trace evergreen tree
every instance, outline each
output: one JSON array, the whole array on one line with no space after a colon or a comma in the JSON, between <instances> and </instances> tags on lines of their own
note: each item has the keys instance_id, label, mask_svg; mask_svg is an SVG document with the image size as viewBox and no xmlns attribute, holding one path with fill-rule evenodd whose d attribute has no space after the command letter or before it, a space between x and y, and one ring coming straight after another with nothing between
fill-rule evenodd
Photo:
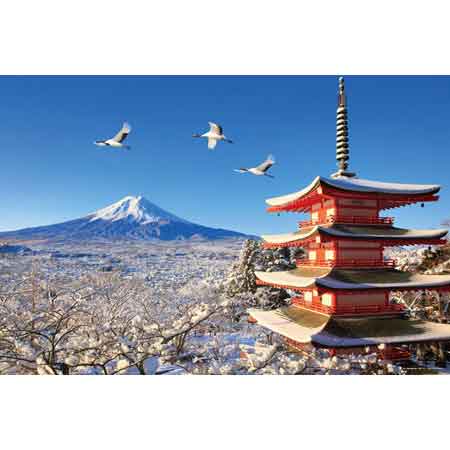
<instances>
[{"instance_id":1,"label":"evergreen tree","mask_svg":"<svg viewBox=\"0 0 450 450\"><path fill-rule=\"evenodd\" d=\"M256 281L255 270L265 271L269 272L276 271L289 270L295 268L295 260L303 249L297 249L293 252L289 248L269 249L264 249L259 242L252 240L246 240L243 245L238 261L232 265L226 283L226 294L230 297L240 296L239 301L240 305L239 312L235 315L240 317L247 307L257 307L268 310L288 305L290 300L290 295L283 289L262 286L257 289Z\"/></svg>"},{"instance_id":2,"label":"evergreen tree","mask_svg":"<svg viewBox=\"0 0 450 450\"><path fill-rule=\"evenodd\" d=\"M255 262L255 258L260 250L260 244L254 240L246 240L243 245L238 260L231 267L226 284L226 292L229 297L233 297L238 294L245 293L255 293L256 291Z\"/></svg>"}]
</instances>

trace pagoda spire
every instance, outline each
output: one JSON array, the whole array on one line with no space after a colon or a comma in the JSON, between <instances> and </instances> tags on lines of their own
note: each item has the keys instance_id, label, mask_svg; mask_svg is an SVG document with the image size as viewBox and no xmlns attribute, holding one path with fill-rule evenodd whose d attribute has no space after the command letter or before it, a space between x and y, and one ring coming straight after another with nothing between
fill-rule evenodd
<instances>
[{"instance_id":1,"label":"pagoda spire","mask_svg":"<svg viewBox=\"0 0 450 450\"><path fill-rule=\"evenodd\" d=\"M338 102L336 124L336 156L338 171L331 176L335 178L342 176L351 177L355 176L356 174L348 171L349 151L348 124L346 98L345 91L344 78L339 76L339 87Z\"/></svg>"}]
</instances>

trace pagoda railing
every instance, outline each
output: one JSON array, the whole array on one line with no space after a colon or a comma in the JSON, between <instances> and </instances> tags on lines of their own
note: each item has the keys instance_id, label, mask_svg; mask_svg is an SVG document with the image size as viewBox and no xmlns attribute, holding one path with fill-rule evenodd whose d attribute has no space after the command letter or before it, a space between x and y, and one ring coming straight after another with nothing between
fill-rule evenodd
<instances>
[{"instance_id":1,"label":"pagoda railing","mask_svg":"<svg viewBox=\"0 0 450 450\"><path fill-rule=\"evenodd\" d=\"M339 223L344 224L367 225L385 225L392 226L394 222L394 217L375 217L357 216L353 216L329 215L326 219L322 220L310 220L302 221L298 222L299 228L304 228L311 227L322 224Z\"/></svg>"},{"instance_id":2,"label":"pagoda railing","mask_svg":"<svg viewBox=\"0 0 450 450\"><path fill-rule=\"evenodd\" d=\"M383 360L397 361L406 360L410 359L411 353L408 349L400 347L390 346L392 345L387 345L384 349L377 352L379 358Z\"/></svg>"},{"instance_id":3,"label":"pagoda railing","mask_svg":"<svg viewBox=\"0 0 450 450\"><path fill-rule=\"evenodd\" d=\"M325 260L309 259L301 258L296 260L297 266L333 267L396 267L396 261L392 259L387 259L383 260L377 259L345 259L329 260Z\"/></svg>"},{"instance_id":4,"label":"pagoda railing","mask_svg":"<svg viewBox=\"0 0 450 450\"><path fill-rule=\"evenodd\" d=\"M370 346L364 346L365 352L369 351L370 353L375 352L379 359L393 361L402 361L407 360L411 358L411 352L406 348L400 347L398 346L386 345L384 349L380 350L377 345L372 345ZM307 351L309 343L301 343L289 338L284 337L284 341L290 346L298 351L303 352ZM349 349L351 353L360 353L354 348L346 349L343 351L347 353ZM336 349L330 349L333 355L336 351ZM344 349L340 349L341 351Z\"/></svg>"},{"instance_id":5,"label":"pagoda railing","mask_svg":"<svg viewBox=\"0 0 450 450\"><path fill-rule=\"evenodd\" d=\"M305 307L305 308L327 314L340 315L376 314L395 313L402 313L406 311L406 307L400 304L376 305L372 304L356 305L347 305L343 306L337 305L336 307L323 305L322 303L315 301L310 302L296 296L293 300L294 305Z\"/></svg>"}]
</instances>

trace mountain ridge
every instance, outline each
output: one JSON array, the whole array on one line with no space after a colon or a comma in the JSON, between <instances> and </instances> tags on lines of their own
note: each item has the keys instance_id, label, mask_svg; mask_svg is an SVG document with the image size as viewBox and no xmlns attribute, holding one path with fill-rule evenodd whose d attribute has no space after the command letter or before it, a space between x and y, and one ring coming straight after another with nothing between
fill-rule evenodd
<instances>
[{"instance_id":1,"label":"mountain ridge","mask_svg":"<svg viewBox=\"0 0 450 450\"><path fill-rule=\"evenodd\" d=\"M249 237L246 234L226 229L208 227L185 220L159 207L142 196L126 196L120 200L80 218L54 224L27 228L11 231L0 232L0 238L63 240L123 239L142 240L168 240L191 239L207 239L242 238Z\"/></svg>"}]
</instances>

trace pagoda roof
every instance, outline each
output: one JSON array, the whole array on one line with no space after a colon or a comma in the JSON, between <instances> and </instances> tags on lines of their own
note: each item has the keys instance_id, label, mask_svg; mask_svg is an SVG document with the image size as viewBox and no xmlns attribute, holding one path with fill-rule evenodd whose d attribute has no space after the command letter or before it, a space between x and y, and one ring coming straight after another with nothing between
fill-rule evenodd
<instances>
[{"instance_id":1,"label":"pagoda roof","mask_svg":"<svg viewBox=\"0 0 450 450\"><path fill-rule=\"evenodd\" d=\"M282 287L289 289L297 289L310 288L316 286L330 289L341 290L394 289L430 289L450 286L450 274L437 274L429 275L406 272L394 269L357 269L319 268L305 268L299 267L290 271L270 272L255 271L256 277L264 284L272 285Z\"/></svg>"},{"instance_id":2,"label":"pagoda roof","mask_svg":"<svg viewBox=\"0 0 450 450\"><path fill-rule=\"evenodd\" d=\"M357 347L371 345L446 340L450 340L450 325L414 319L385 317L339 318L315 312L296 306L292 306L271 311L249 310L249 314L256 320L258 324L299 343L315 343L329 347Z\"/></svg>"},{"instance_id":3,"label":"pagoda roof","mask_svg":"<svg viewBox=\"0 0 450 450\"><path fill-rule=\"evenodd\" d=\"M277 197L267 199L266 202L271 207L284 205L297 200L303 197L312 191L321 184L324 184L337 189L354 192L365 193L371 193L392 195L400 195L417 196L437 193L440 189L440 185L425 185L381 182L352 177L341 176L333 178L318 176L307 187L297 192Z\"/></svg>"},{"instance_id":4,"label":"pagoda roof","mask_svg":"<svg viewBox=\"0 0 450 450\"><path fill-rule=\"evenodd\" d=\"M249 315L256 320L258 324L288 338L300 343L307 343L311 342L313 336L321 332L325 327L330 319L330 316L303 309L293 306L270 311L266 311L255 309L248 310Z\"/></svg>"},{"instance_id":5,"label":"pagoda roof","mask_svg":"<svg viewBox=\"0 0 450 450\"><path fill-rule=\"evenodd\" d=\"M262 239L268 244L280 246L298 241L302 241L311 237L317 233L322 233L336 237L356 239L385 240L389 240L414 241L418 239L439 239L445 236L449 231L445 229L427 230L406 229L388 226L389 227L379 226L355 226L347 225L333 224L328 226L320 225L290 233L274 235L261 235Z\"/></svg>"},{"instance_id":6,"label":"pagoda roof","mask_svg":"<svg viewBox=\"0 0 450 450\"><path fill-rule=\"evenodd\" d=\"M292 270L273 272L255 271L256 277L261 281L267 284L271 284L284 287L301 288L306 288L314 286L318 278L328 276L331 270L330 268L308 268L298 267Z\"/></svg>"}]
</instances>

